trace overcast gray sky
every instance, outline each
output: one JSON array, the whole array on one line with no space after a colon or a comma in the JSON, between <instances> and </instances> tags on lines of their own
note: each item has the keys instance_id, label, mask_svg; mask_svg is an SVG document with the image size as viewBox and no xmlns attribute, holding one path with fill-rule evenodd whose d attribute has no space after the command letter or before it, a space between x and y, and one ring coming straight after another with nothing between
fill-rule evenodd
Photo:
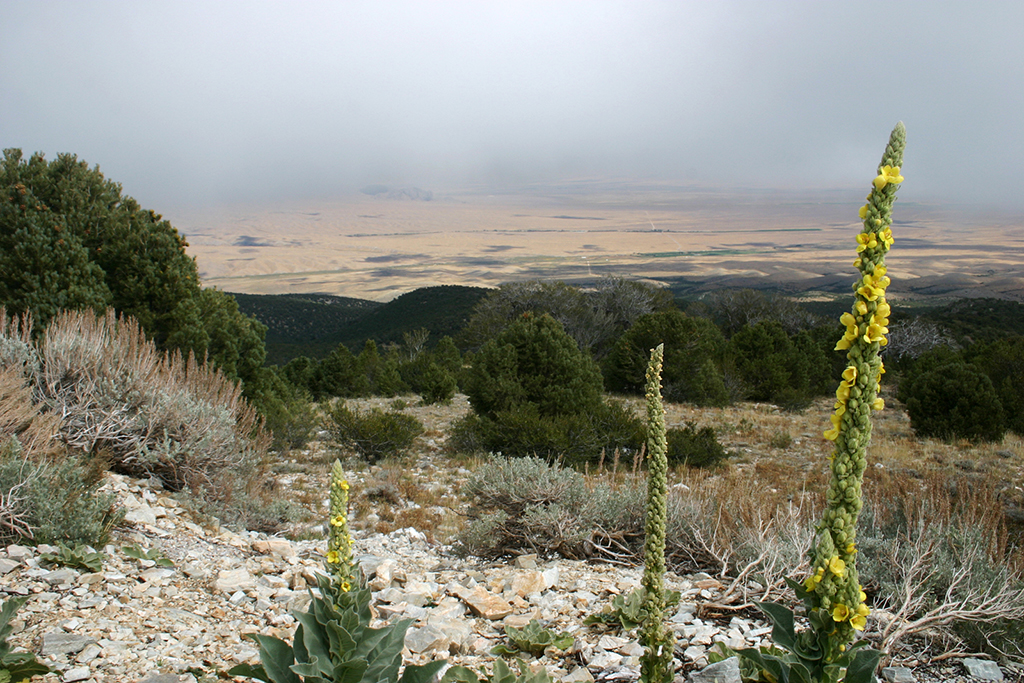
<instances>
[{"instance_id":1,"label":"overcast gray sky","mask_svg":"<svg viewBox=\"0 0 1024 683\"><path fill-rule=\"evenodd\" d=\"M146 207L166 213L194 204L330 195L377 182L440 189L470 182L519 183L585 176L667 180L726 187L866 187L890 130L901 119L909 129L903 198L914 200L950 199L1024 208L1024 2L1001 2L652 1L597 1L243 2L2 0L0 55L0 146L47 153L72 152L100 168Z\"/></svg>"}]
</instances>

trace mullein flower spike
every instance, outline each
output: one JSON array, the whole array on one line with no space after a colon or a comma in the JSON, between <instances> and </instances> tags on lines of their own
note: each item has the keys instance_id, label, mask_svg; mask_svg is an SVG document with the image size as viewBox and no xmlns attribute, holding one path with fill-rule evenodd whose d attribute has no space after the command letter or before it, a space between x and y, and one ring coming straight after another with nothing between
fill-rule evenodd
<instances>
[{"instance_id":1,"label":"mullein flower spike","mask_svg":"<svg viewBox=\"0 0 1024 683\"><path fill-rule=\"evenodd\" d=\"M344 592L350 591L354 578L354 566L352 547L352 540L348 530L347 521L349 484L345 478L343 469L339 460L334 460L331 471L328 551L326 555L327 567L330 573Z\"/></svg>"},{"instance_id":2,"label":"mullein flower spike","mask_svg":"<svg viewBox=\"0 0 1024 683\"><path fill-rule=\"evenodd\" d=\"M855 300L850 312L839 318L846 329L835 350L846 350L848 364L836 393L835 411L830 418L832 426L823 435L836 445L830 457L831 478L827 496L827 508L818 529L818 541L813 553L811 574L802 584L812 597L812 609L828 615L834 629L829 634L828 662L845 651L859 630L864 630L868 611L856 568L856 525L862 506L861 488L866 464L866 448L871 432L870 410L881 410L885 403L877 395L881 374L885 371L878 350L887 343L890 308L884 296L890 283L883 257L895 241L891 230L893 204L898 186L904 179L900 172L905 142L905 128L901 122L893 130L865 205L859 211L864 230L856 237L857 258L854 264L862 274L854 284Z\"/></svg>"},{"instance_id":3,"label":"mullein flower spike","mask_svg":"<svg viewBox=\"0 0 1024 683\"><path fill-rule=\"evenodd\" d=\"M665 600L664 584L665 564L665 534L667 514L667 439L661 391L661 377L663 354L663 344L652 350L646 377L646 396L648 423L647 447L648 459L648 491L644 557L645 563L642 585L645 590L644 610L645 618L640 630L640 640L646 650L641 657L641 683L666 683L674 678L671 668L674 646L670 632L666 631L664 622Z\"/></svg>"}]
</instances>

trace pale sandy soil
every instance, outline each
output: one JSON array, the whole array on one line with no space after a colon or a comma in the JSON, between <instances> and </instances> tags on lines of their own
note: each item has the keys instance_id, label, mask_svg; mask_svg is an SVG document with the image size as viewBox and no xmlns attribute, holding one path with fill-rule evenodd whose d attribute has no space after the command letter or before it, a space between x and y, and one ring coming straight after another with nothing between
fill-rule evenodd
<instances>
[{"instance_id":1,"label":"pale sandy soil","mask_svg":"<svg viewBox=\"0 0 1024 683\"><path fill-rule=\"evenodd\" d=\"M782 285L794 291L846 292L854 271L852 264L860 196L850 192L795 196L767 193L727 194L689 189L582 185L499 195L468 191L440 196L429 202L358 196L291 206L237 207L192 212L169 217L188 240L205 285L245 293L294 293L319 292L385 301L418 287L445 284L492 286L511 280L537 278L583 282L606 274L660 280L679 277L705 282L707 287ZM891 297L950 296L993 296L1024 300L1024 218L979 214L907 203L896 205L896 242L887 259L893 280Z\"/></svg>"}]
</instances>

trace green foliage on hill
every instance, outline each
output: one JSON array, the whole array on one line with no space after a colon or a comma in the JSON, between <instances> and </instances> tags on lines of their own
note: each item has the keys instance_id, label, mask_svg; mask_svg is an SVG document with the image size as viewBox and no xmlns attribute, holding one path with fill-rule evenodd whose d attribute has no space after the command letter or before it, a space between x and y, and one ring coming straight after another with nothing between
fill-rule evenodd
<instances>
[{"instance_id":1,"label":"green foliage on hill","mask_svg":"<svg viewBox=\"0 0 1024 683\"><path fill-rule=\"evenodd\" d=\"M262 295L232 293L242 312L260 321L268 329L266 339L268 364L282 365L301 355L313 358L323 358L337 346L347 326L375 309L385 305L375 301L321 294L296 294Z\"/></svg>"},{"instance_id":2,"label":"green foliage on hill","mask_svg":"<svg viewBox=\"0 0 1024 683\"><path fill-rule=\"evenodd\" d=\"M316 359L327 357L342 343L354 352L362 348L367 340L372 339L381 347L402 342L406 333L421 329L428 331L426 343L431 346L444 336L455 336L467 322L474 307L491 289L453 285L420 288L402 295L387 303L317 294L260 295L234 294L242 311L267 325L267 363L283 365L300 356Z\"/></svg>"},{"instance_id":3,"label":"green foliage on hill","mask_svg":"<svg viewBox=\"0 0 1024 683\"><path fill-rule=\"evenodd\" d=\"M456 285L444 285L421 288L404 294L370 312L347 327L339 341L353 348L360 348L366 339L374 339L382 346L403 341L405 333L413 330L426 329L429 333L428 346L432 346L444 336L455 336L466 324L474 307L490 290L485 288Z\"/></svg>"},{"instance_id":4,"label":"green foliage on hill","mask_svg":"<svg viewBox=\"0 0 1024 683\"><path fill-rule=\"evenodd\" d=\"M918 314L924 319L935 323L952 334L959 343L969 343L992 340L1013 335L1020 336L1024 335L1024 303L1019 302L994 299L958 299L941 308L923 309Z\"/></svg>"}]
</instances>

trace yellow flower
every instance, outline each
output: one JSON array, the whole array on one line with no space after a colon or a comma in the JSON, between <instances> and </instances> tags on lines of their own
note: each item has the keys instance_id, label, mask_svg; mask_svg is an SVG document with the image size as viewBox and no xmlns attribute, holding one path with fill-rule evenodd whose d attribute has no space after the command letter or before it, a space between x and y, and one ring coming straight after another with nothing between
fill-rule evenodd
<instances>
[{"instance_id":1,"label":"yellow flower","mask_svg":"<svg viewBox=\"0 0 1024 683\"><path fill-rule=\"evenodd\" d=\"M861 602L865 602L867 597L864 591L860 589L859 593L859 597Z\"/></svg>"},{"instance_id":2,"label":"yellow flower","mask_svg":"<svg viewBox=\"0 0 1024 683\"><path fill-rule=\"evenodd\" d=\"M869 248L876 248L878 244L875 233L861 233L857 235L857 252L859 253Z\"/></svg>"},{"instance_id":3,"label":"yellow flower","mask_svg":"<svg viewBox=\"0 0 1024 683\"><path fill-rule=\"evenodd\" d=\"M340 563L340 554L336 551L328 551L326 558L327 562L331 564Z\"/></svg>"},{"instance_id":4,"label":"yellow flower","mask_svg":"<svg viewBox=\"0 0 1024 683\"><path fill-rule=\"evenodd\" d=\"M863 338L866 343L870 343L883 340L886 333L888 333L888 328L876 324L872 324L868 326Z\"/></svg>"},{"instance_id":5,"label":"yellow flower","mask_svg":"<svg viewBox=\"0 0 1024 683\"><path fill-rule=\"evenodd\" d=\"M855 305L858 314L862 316L866 315L868 312L868 308L866 303L862 300L858 300Z\"/></svg>"},{"instance_id":6,"label":"yellow flower","mask_svg":"<svg viewBox=\"0 0 1024 683\"><path fill-rule=\"evenodd\" d=\"M883 399L879 397L875 399L871 406L873 410L879 411L883 410L885 405Z\"/></svg>"},{"instance_id":7,"label":"yellow flower","mask_svg":"<svg viewBox=\"0 0 1024 683\"><path fill-rule=\"evenodd\" d=\"M845 403L841 400L837 400L835 404L834 403L835 415L841 417L846 411L846 407Z\"/></svg>"},{"instance_id":8,"label":"yellow flower","mask_svg":"<svg viewBox=\"0 0 1024 683\"><path fill-rule=\"evenodd\" d=\"M868 301L874 301L884 294L885 290L881 288L877 288L870 285L865 285L857 289L858 294Z\"/></svg>"},{"instance_id":9,"label":"yellow flower","mask_svg":"<svg viewBox=\"0 0 1024 683\"><path fill-rule=\"evenodd\" d=\"M350 583L346 581L347 582L342 582L341 586L340 586L342 591L345 592L349 592L351 589L351 585Z\"/></svg>"},{"instance_id":10,"label":"yellow flower","mask_svg":"<svg viewBox=\"0 0 1024 683\"><path fill-rule=\"evenodd\" d=\"M836 555L830 559L828 566L829 570L838 577L842 577L845 571L846 566L844 561Z\"/></svg>"},{"instance_id":11,"label":"yellow flower","mask_svg":"<svg viewBox=\"0 0 1024 683\"><path fill-rule=\"evenodd\" d=\"M888 184L897 184L902 183L904 179L900 172L900 167L895 167L887 165L883 166L878 176L874 179L873 183L876 189L881 190Z\"/></svg>"},{"instance_id":12,"label":"yellow flower","mask_svg":"<svg viewBox=\"0 0 1024 683\"><path fill-rule=\"evenodd\" d=\"M885 245L887 249L891 247L894 242L894 239L892 233L891 228L887 227L880 234L881 240Z\"/></svg>"},{"instance_id":13,"label":"yellow flower","mask_svg":"<svg viewBox=\"0 0 1024 683\"><path fill-rule=\"evenodd\" d=\"M840 603L835 605L833 609L832 615L834 622L842 622L847 620L850 616L850 611L848 607Z\"/></svg>"},{"instance_id":14,"label":"yellow flower","mask_svg":"<svg viewBox=\"0 0 1024 683\"><path fill-rule=\"evenodd\" d=\"M861 631L865 629L866 625L866 617L857 615L858 616L854 616L850 619L851 627L855 630Z\"/></svg>"},{"instance_id":15,"label":"yellow flower","mask_svg":"<svg viewBox=\"0 0 1024 683\"><path fill-rule=\"evenodd\" d=\"M857 376L857 371L856 367L852 366L848 366L842 373L843 380L852 385L855 380Z\"/></svg>"},{"instance_id":16,"label":"yellow flower","mask_svg":"<svg viewBox=\"0 0 1024 683\"><path fill-rule=\"evenodd\" d=\"M814 592L820 582L821 578L818 574L809 576L804 582L805 588L808 592Z\"/></svg>"},{"instance_id":17,"label":"yellow flower","mask_svg":"<svg viewBox=\"0 0 1024 683\"><path fill-rule=\"evenodd\" d=\"M866 218L868 212L869 206L866 204L860 208L858 212L859 216L862 220Z\"/></svg>"},{"instance_id":18,"label":"yellow flower","mask_svg":"<svg viewBox=\"0 0 1024 683\"><path fill-rule=\"evenodd\" d=\"M840 416L834 414L829 417L834 427L828 430L823 433L824 438L833 441L837 439L839 434L839 425L841 420Z\"/></svg>"},{"instance_id":19,"label":"yellow flower","mask_svg":"<svg viewBox=\"0 0 1024 683\"><path fill-rule=\"evenodd\" d=\"M330 524L333 526L339 527L343 525L345 521L343 515L339 515L332 518L331 517Z\"/></svg>"}]
</instances>

